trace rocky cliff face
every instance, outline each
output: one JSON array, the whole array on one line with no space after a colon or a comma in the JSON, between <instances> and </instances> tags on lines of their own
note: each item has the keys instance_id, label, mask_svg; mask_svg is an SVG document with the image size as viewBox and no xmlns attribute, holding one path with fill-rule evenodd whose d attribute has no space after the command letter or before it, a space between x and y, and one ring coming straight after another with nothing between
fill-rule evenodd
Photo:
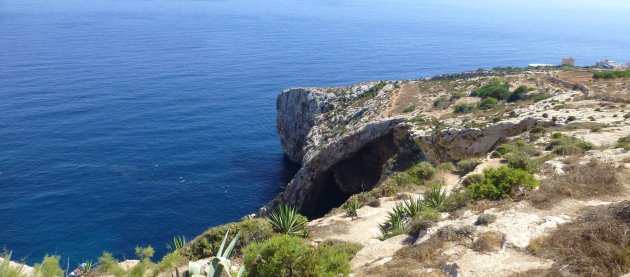
<instances>
[{"instance_id":1,"label":"rocky cliff face","mask_svg":"<svg viewBox=\"0 0 630 277\"><path fill-rule=\"evenodd\" d=\"M554 124L548 114L542 115L549 107L547 102L528 107L506 103L506 108L493 114L483 111L476 115L455 113L453 107L461 103L470 103L472 97L452 96L454 91L469 92L496 76L491 74L473 75L454 78L436 78L411 81L389 81L364 83L353 86L325 88L295 88L281 92L277 101L277 121L282 147L288 158L303 165L283 192L264 208L263 212L281 203L287 203L298 207L303 213L313 217L320 216L332 208L337 207L353 194L371 189L382 181L387 165L396 154L413 149L427 160L435 164L447 161L455 162L464 159L486 155L507 138L518 135L540 125L548 126ZM550 80L549 73L522 72L510 75L505 73L495 75L507 80L534 87L534 93L549 93L558 92L557 82ZM567 114L556 114L555 121L564 120Z\"/></svg>"}]
</instances>

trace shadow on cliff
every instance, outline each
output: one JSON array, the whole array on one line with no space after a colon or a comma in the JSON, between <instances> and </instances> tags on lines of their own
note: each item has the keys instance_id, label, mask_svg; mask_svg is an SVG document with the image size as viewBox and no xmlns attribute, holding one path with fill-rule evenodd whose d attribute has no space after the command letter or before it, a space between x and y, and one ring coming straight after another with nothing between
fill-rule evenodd
<instances>
[{"instance_id":1,"label":"shadow on cliff","mask_svg":"<svg viewBox=\"0 0 630 277\"><path fill-rule=\"evenodd\" d=\"M394 139L394 135L391 133L374 140L365 146L348 158L340 161L316 176L313 181L313 189L309 196L305 201L302 207L301 212L311 219L321 217L334 208L341 206L351 195L365 191L369 191L377 185L381 179L386 162L399 151Z\"/></svg>"}]
</instances>

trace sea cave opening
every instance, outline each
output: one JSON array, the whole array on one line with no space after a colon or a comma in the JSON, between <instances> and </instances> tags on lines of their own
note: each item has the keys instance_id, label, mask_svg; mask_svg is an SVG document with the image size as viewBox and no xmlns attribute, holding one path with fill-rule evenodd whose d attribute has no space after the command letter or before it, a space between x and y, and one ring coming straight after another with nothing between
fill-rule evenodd
<instances>
[{"instance_id":1,"label":"sea cave opening","mask_svg":"<svg viewBox=\"0 0 630 277\"><path fill-rule=\"evenodd\" d=\"M305 215L310 219L322 217L333 209L342 205L348 198L354 194L370 190L376 186L381 179L385 163L398 152L398 148L395 142L393 132L375 139L347 158L338 162L314 178L312 186L313 188L301 209L301 213Z\"/></svg>"}]
</instances>

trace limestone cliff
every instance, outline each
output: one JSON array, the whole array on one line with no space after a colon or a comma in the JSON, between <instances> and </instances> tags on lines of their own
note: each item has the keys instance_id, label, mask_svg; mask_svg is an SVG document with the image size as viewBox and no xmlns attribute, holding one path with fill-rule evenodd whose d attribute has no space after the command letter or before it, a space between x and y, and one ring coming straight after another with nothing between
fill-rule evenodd
<instances>
[{"instance_id":1,"label":"limestone cliff","mask_svg":"<svg viewBox=\"0 0 630 277\"><path fill-rule=\"evenodd\" d=\"M581 97L585 87L568 86L558 81L558 71L548 70L539 72L525 71L510 73L494 73L490 72L440 76L428 79L401 81L368 82L352 86L321 88L302 88L288 89L280 93L277 102L277 125L283 149L289 159L301 164L301 168L282 193L267 205L261 212L274 207L280 203L287 203L297 207L304 213L313 217L320 216L342 203L352 194L371 189L379 184L391 168L392 163L401 153L412 152L415 156L435 164L447 161L455 162L463 159L485 156L503 141L538 126L564 125L570 116L565 112L550 107L571 97ZM529 87L529 91L525 98L542 95L554 99L525 104L519 103L504 103L499 108L478 110L473 113L459 112L454 109L459 106L477 106L480 98L468 96L472 91L496 77L510 83L512 87L523 86Z\"/></svg>"}]
</instances>

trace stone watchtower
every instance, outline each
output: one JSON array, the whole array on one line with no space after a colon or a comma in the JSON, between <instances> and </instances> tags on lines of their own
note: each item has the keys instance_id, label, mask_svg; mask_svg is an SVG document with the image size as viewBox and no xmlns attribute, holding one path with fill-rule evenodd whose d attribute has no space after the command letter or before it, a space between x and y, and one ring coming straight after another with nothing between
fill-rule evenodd
<instances>
[{"instance_id":1,"label":"stone watchtower","mask_svg":"<svg viewBox=\"0 0 630 277\"><path fill-rule=\"evenodd\" d=\"M563 57L562 59L562 63L560 64L564 65L567 65L574 66L574 58L572 57Z\"/></svg>"}]
</instances>

